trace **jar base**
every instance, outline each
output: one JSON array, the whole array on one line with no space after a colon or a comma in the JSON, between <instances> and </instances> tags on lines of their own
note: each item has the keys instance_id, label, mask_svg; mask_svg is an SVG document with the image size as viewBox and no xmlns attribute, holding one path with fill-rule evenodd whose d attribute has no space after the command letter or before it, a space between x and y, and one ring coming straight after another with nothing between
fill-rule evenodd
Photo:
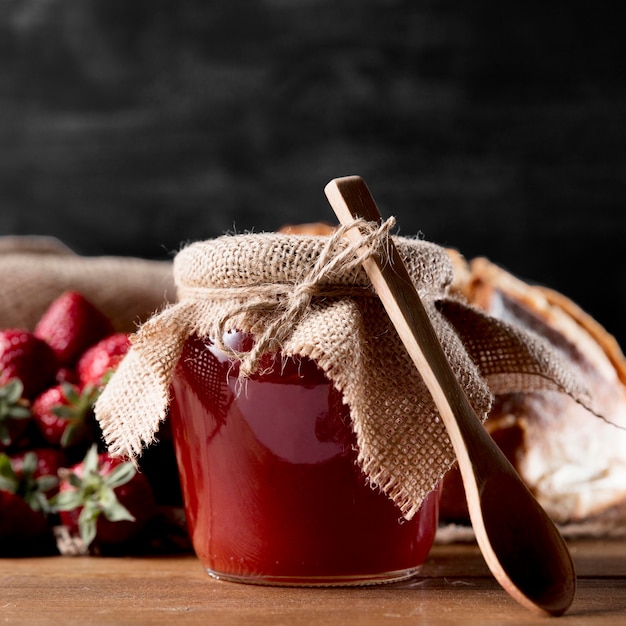
<instances>
[{"instance_id":1,"label":"jar base","mask_svg":"<svg viewBox=\"0 0 626 626\"><path fill-rule=\"evenodd\" d=\"M220 573L205 567L205 571L213 578L222 581L257 585L295 587L350 587L378 585L402 582L414 577L419 573L421 566L417 567L371 575L313 576L307 577L299 576L249 575L245 576Z\"/></svg>"}]
</instances>

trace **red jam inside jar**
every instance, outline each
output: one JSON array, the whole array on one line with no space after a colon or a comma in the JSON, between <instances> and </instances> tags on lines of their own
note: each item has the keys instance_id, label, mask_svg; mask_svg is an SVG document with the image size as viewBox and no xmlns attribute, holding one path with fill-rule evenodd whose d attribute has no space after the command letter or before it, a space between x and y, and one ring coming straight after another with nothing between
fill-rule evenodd
<instances>
[{"instance_id":1,"label":"red jam inside jar","mask_svg":"<svg viewBox=\"0 0 626 626\"><path fill-rule=\"evenodd\" d=\"M405 520L397 506L384 494L371 488L356 462L356 441L350 425L349 411L338 392L312 360L266 355L259 373L242 382L238 378L238 366L208 341L192 337L187 341L172 382L173 395L170 414L189 530L195 551L207 572L218 578L242 582L293 585L341 585L389 582L413 576L425 559L433 542L438 520L439 492L433 490L412 520ZM228 333L230 342L246 341L243 335Z\"/></svg>"}]
</instances>

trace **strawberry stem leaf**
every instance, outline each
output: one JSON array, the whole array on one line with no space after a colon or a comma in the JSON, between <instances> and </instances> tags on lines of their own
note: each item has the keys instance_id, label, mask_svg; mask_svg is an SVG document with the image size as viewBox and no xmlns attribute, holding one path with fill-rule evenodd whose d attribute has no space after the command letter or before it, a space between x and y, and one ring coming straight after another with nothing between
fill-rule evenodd
<instances>
[{"instance_id":1,"label":"strawberry stem leaf","mask_svg":"<svg viewBox=\"0 0 626 626\"><path fill-rule=\"evenodd\" d=\"M16 494L19 487L19 482L14 472L9 456L3 453L0 453L0 489Z\"/></svg>"},{"instance_id":2,"label":"strawberry stem leaf","mask_svg":"<svg viewBox=\"0 0 626 626\"><path fill-rule=\"evenodd\" d=\"M125 462L115 467L105 478L105 482L112 490L127 483L136 475L136 469L131 462Z\"/></svg>"},{"instance_id":3,"label":"strawberry stem leaf","mask_svg":"<svg viewBox=\"0 0 626 626\"><path fill-rule=\"evenodd\" d=\"M118 500L114 489L130 481L136 475L136 470L132 463L128 462L118 465L108 474L103 474L100 466L97 446L93 445L86 454L82 464L82 477L74 472L70 472L65 476L65 480L72 488L60 492L52 499L51 504L54 511L68 511L81 508L78 520L78 527L81 538L85 545L89 546L95 539L97 535L97 522L100 515L104 515L107 520L115 522L120 521L135 521L134 517Z\"/></svg>"},{"instance_id":4,"label":"strawberry stem leaf","mask_svg":"<svg viewBox=\"0 0 626 626\"><path fill-rule=\"evenodd\" d=\"M23 390L23 383L18 379L12 379L0 386L0 442L6 446L12 443L11 433L8 424L9 420L23 420L31 418L31 413L28 400L22 398Z\"/></svg>"}]
</instances>

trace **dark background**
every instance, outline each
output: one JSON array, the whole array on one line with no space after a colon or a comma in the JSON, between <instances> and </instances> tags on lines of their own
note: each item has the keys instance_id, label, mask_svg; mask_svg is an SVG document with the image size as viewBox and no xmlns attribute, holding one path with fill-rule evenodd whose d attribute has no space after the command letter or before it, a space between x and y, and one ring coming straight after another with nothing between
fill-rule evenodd
<instances>
[{"instance_id":1,"label":"dark background","mask_svg":"<svg viewBox=\"0 0 626 626\"><path fill-rule=\"evenodd\" d=\"M473 0L231 0L220 2L193 0L0 0L0 234L52 234L80 253L168 258L186 241L209 238L227 231L269 230L290 223L335 219L322 192L331 177L358 173L365 178L386 215L396 215L402 235L422 234L431 241L457 248L468 257L484 255L522 277L555 287L583 306L626 345L624 257L626 170L626 39L617 3Z\"/></svg>"}]
</instances>

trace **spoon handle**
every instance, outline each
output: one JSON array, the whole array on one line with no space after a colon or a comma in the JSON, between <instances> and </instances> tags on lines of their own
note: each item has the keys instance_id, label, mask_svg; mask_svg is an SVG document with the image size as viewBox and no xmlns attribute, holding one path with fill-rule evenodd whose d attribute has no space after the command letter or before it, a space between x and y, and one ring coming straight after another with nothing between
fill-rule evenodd
<instances>
[{"instance_id":1,"label":"spoon handle","mask_svg":"<svg viewBox=\"0 0 626 626\"><path fill-rule=\"evenodd\" d=\"M522 605L553 615L561 614L571 605L575 588L575 572L569 551L559 532L521 480L512 466L483 427L449 363L422 302L395 245L390 239L387 251L390 257L383 263L377 254L363 261L363 265L405 347L433 398L448 433L459 464L470 515L477 542L491 571L506 591ZM359 176L333 179L325 188L326 195L340 222L346 226L359 217L367 221L380 223L381 215L365 183ZM358 245L362 235L353 227L345 235Z\"/></svg>"},{"instance_id":2,"label":"spoon handle","mask_svg":"<svg viewBox=\"0 0 626 626\"><path fill-rule=\"evenodd\" d=\"M390 259L383 265L377 256L364 260L363 265L391 320L440 411L456 453L458 447L463 455L467 446L472 444L476 437L482 438L483 428L451 368L426 311L395 245L390 239L387 251ZM341 224L347 225L360 217L367 221L380 223L381 215L365 183L360 177L352 176L331 181L324 190ZM345 233L355 244L361 242L361 234L354 228ZM476 477L480 486L487 467L478 467Z\"/></svg>"}]
</instances>

